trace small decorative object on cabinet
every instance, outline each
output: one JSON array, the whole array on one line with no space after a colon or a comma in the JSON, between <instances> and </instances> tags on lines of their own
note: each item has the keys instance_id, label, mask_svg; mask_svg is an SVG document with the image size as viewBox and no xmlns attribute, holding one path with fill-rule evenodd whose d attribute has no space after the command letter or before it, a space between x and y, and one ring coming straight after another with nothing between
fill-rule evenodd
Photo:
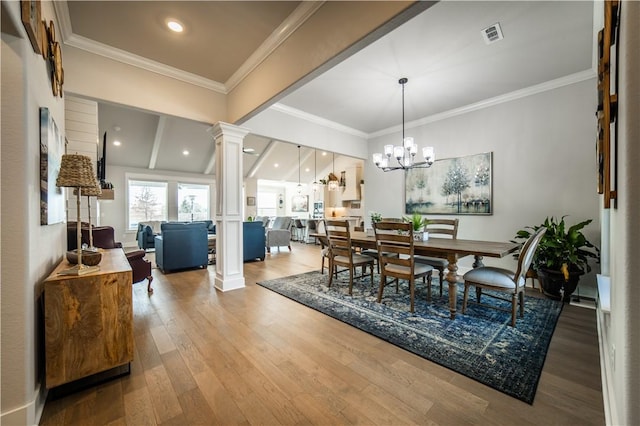
<instances>
[{"instance_id":1,"label":"small decorative object on cabinet","mask_svg":"<svg viewBox=\"0 0 640 426\"><path fill-rule=\"evenodd\" d=\"M80 276L60 275L58 272L68 267L67 261L63 260L44 282L46 385L49 389L128 364L133 360L132 270L122 249L108 249L103 251L103 258L100 271Z\"/></svg>"}]
</instances>

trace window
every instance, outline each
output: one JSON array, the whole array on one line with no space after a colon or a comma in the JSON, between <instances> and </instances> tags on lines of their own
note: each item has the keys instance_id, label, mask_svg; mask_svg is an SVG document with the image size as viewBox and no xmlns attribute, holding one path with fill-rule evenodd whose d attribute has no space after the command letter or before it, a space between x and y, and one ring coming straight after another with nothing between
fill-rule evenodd
<instances>
[{"instance_id":1,"label":"window","mask_svg":"<svg viewBox=\"0 0 640 426\"><path fill-rule=\"evenodd\" d=\"M155 220L167 220L168 215L167 208L167 182L160 182L136 180L128 180L128 204L129 208L128 221L128 228L133 230L137 228L139 222Z\"/></svg>"},{"instance_id":2,"label":"window","mask_svg":"<svg viewBox=\"0 0 640 426\"><path fill-rule=\"evenodd\" d=\"M209 219L209 186L207 185L187 183L178 183L178 221L192 221L205 220Z\"/></svg>"},{"instance_id":3,"label":"window","mask_svg":"<svg viewBox=\"0 0 640 426\"><path fill-rule=\"evenodd\" d=\"M277 194L274 192L264 192L258 191L257 196L257 216L264 216L268 217L277 215Z\"/></svg>"}]
</instances>

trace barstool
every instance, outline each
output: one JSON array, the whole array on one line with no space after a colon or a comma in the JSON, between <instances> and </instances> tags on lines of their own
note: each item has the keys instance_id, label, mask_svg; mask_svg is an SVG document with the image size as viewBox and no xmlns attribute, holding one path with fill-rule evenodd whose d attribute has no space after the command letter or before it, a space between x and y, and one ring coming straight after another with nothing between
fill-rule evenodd
<instances>
[{"instance_id":1,"label":"barstool","mask_svg":"<svg viewBox=\"0 0 640 426\"><path fill-rule=\"evenodd\" d=\"M303 241L304 239L304 232L305 226L300 219L295 219L294 224L294 241Z\"/></svg>"}]
</instances>

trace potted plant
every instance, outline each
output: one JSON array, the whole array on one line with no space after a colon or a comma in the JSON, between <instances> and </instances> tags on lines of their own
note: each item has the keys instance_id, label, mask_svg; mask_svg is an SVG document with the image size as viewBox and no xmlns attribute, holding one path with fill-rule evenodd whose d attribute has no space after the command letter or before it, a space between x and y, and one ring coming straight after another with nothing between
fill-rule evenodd
<instances>
[{"instance_id":1,"label":"potted plant","mask_svg":"<svg viewBox=\"0 0 640 426\"><path fill-rule=\"evenodd\" d=\"M419 241L428 241L428 232L423 230L425 229L429 222L428 218L424 218L418 213L414 212L411 217L404 217L403 220L412 224L413 231L414 235L414 240Z\"/></svg>"},{"instance_id":2,"label":"potted plant","mask_svg":"<svg viewBox=\"0 0 640 426\"><path fill-rule=\"evenodd\" d=\"M546 231L539 244L533 258L532 267L536 273L544 293L549 297L562 300L568 302L571 295L577 287L581 275L592 270L588 259L599 262L600 256L599 249L586 239L581 230L593 221L586 220L569 227L565 223L565 215L559 221L553 217L547 217L541 225L533 226L528 226L517 232L515 239L527 239L540 228L545 227Z\"/></svg>"}]
</instances>

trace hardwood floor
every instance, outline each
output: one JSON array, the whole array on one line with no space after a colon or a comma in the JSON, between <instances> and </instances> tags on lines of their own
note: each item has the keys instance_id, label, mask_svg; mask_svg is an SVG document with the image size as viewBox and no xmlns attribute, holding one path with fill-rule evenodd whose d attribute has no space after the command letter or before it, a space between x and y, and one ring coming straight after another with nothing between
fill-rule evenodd
<instances>
[{"instance_id":1,"label":"hardwood floor","mask_svg":"<svg viewBox=\"0 0 640 426\"><path fill-rule=\"evenodd\" d=\"M153 294L148 296L144 282L134 285L134 322L135 354L129 375L47 403L40 424L118 425L279 424L410 424L597 425L604 425L595 311L574 306L565 306L553 337L533 405L526 404L256 285L257 281L320 269L320 247L293 242L292 250L274 251L265 261L245 264L246 288L225 293L214 290L215 267L164 275L154 268Z\"/></svg>"}]
</instances>

